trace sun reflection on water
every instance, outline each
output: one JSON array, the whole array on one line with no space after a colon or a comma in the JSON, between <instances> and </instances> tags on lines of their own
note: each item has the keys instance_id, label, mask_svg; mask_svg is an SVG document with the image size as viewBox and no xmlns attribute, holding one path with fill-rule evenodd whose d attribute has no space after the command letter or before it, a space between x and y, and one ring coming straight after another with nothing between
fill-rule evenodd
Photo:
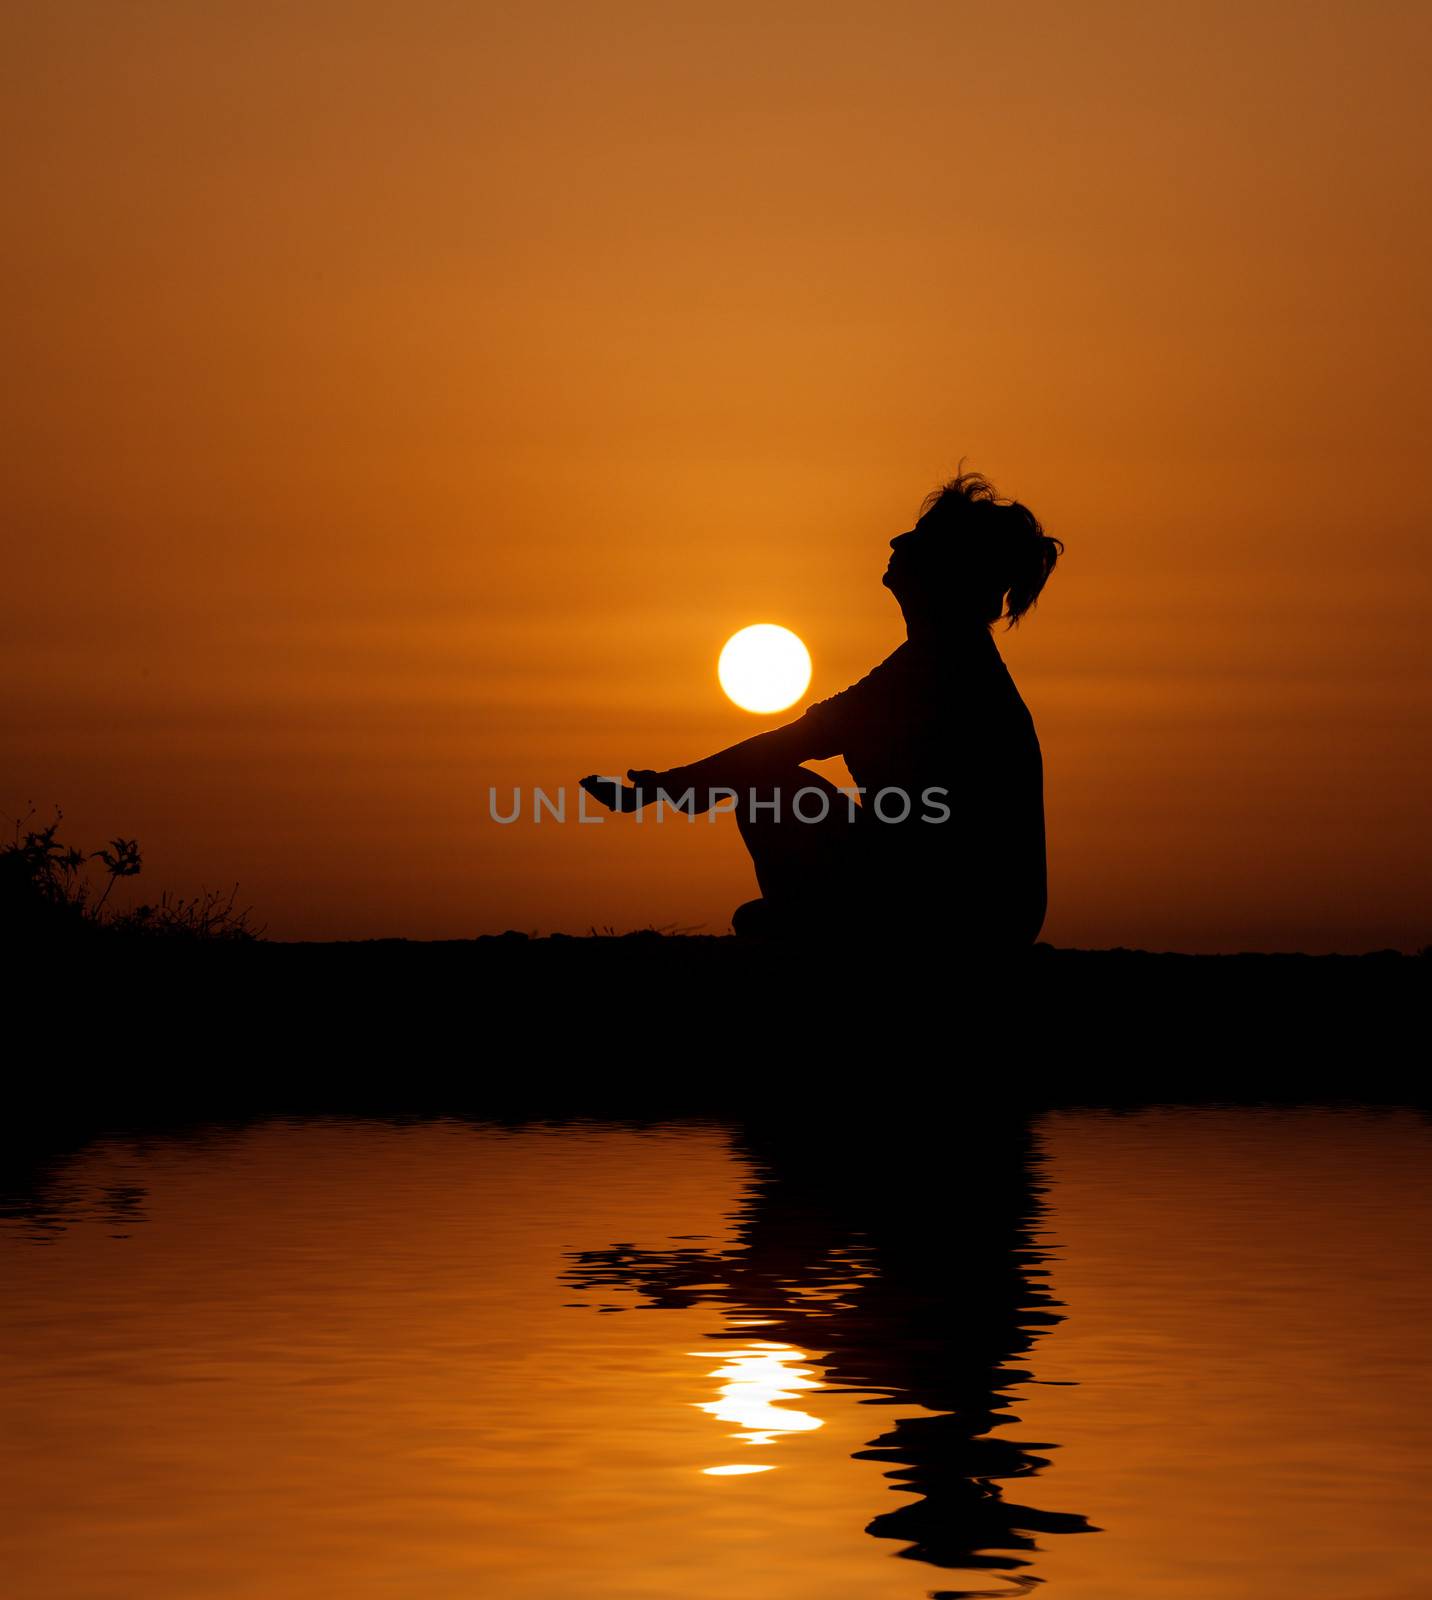
<instances>
[{"instance_id":1,"label":"sun reflection on water","mask_svg":"<svg viewBox=\"0 0 1432 1600\"><path fill-rule=\"evenodd\" d=\"M803 1392L823 1387L811 1367L798 1364L810 1359L809 1353L791 1344L769 1341L755 1341L725 1353L722 1363L708 1375L722 1381L715 1400L695 1403L696 1408L738 1427L731 1437L751 1446L768 1446L784 1435L810 1432L823 1426L822 1419L783 1404ZM711 1476L738 1476L771 1470L774 1463L744 1463L703 1468L703 1474ZM711 1351L692 1351L692 1356L707 1357Z\"/></svg>"}]
</instances>

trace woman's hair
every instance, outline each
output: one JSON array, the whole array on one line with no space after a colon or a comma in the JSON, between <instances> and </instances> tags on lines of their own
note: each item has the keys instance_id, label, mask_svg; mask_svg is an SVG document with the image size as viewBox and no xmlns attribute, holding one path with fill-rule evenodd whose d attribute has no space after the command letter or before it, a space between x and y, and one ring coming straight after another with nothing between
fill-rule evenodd
<instances>
[{"instance_id":1,"label":"woman's hair","mask_svg":"<svg viewBox=\"0 0 1432 1600\"><path fill-rule=\"evenodd\" d=\"M979 473L961 471L925 498L918 521L947 529L960 541L950 555L965 571L972 562L977 584L987 598L988 619L992 624L1003 612L1012 628L1034 605L1065 547L1060 540L1045 535L1039 522L1024 504L1000 498L991 483Z\"/></svg>"}]
</instances>

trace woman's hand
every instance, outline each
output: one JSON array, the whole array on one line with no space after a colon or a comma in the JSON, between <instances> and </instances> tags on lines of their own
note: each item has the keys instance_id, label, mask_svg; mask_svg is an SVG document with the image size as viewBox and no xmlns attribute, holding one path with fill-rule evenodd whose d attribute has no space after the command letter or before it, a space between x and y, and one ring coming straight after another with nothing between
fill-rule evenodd
<instances>
[{"instance_id":1,"label":"woman's hand","mask_svg":"<svg viewBox=\"0 0 1432 1600\"><path fill-rule=\"evenodd\" d=\"M629 769L627 776L631 783L624 785L614 779L597 775L586 776L580 781L581 787L607 809L618 812L634 812L643 804L655 799L660 786L660 773L647 769Z\"/></svg>"}]
</instances>

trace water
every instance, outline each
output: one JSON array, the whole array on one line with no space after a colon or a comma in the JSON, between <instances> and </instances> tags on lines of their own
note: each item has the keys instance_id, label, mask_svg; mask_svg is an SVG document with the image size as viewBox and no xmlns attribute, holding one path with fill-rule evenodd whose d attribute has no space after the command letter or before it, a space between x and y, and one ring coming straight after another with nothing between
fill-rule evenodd
<instances>
[{"instance_id":1,"label":"water","mask_svg":"<svg viewBox=\"0 0 1432 1600\"><path fill-rule=\"evenodd\" d=\"M448 1122L305 1121L97 1143L24 1190L0 1226L0 1571L11 1600L200 1600L204 1597L585 1600L875 1600L1038 1591L1054 1600L1299 1596L1299 1600L1411 1600L1432 1570L1432 1379L1427 1358L1432 1309L1432 1131L1414 1113L1245 1109L1050 1114L1031 1128L968 1129L897 1161L887 1145L700 1124L503 1129Z\"/></svg>"}]
</instances>

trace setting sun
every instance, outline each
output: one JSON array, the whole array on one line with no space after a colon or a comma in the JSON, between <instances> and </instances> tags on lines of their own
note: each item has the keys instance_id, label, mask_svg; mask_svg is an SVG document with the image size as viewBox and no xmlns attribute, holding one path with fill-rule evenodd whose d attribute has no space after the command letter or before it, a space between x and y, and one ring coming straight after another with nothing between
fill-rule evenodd
<instances>
[{"instance_id":1,"label":"setting sun","mask_svg":"<svg viewBox=\"0 0 1432 1600\"><path fill-rule=\"evenodd\" d=\"M728 640L720 654L717 676L724 691L736 705L753 713L768 713L786 709L800 699L809 685L812 670L809 652L796 634L776 624L757 624L741 629Z\"/></svg>"}]
</instances>

